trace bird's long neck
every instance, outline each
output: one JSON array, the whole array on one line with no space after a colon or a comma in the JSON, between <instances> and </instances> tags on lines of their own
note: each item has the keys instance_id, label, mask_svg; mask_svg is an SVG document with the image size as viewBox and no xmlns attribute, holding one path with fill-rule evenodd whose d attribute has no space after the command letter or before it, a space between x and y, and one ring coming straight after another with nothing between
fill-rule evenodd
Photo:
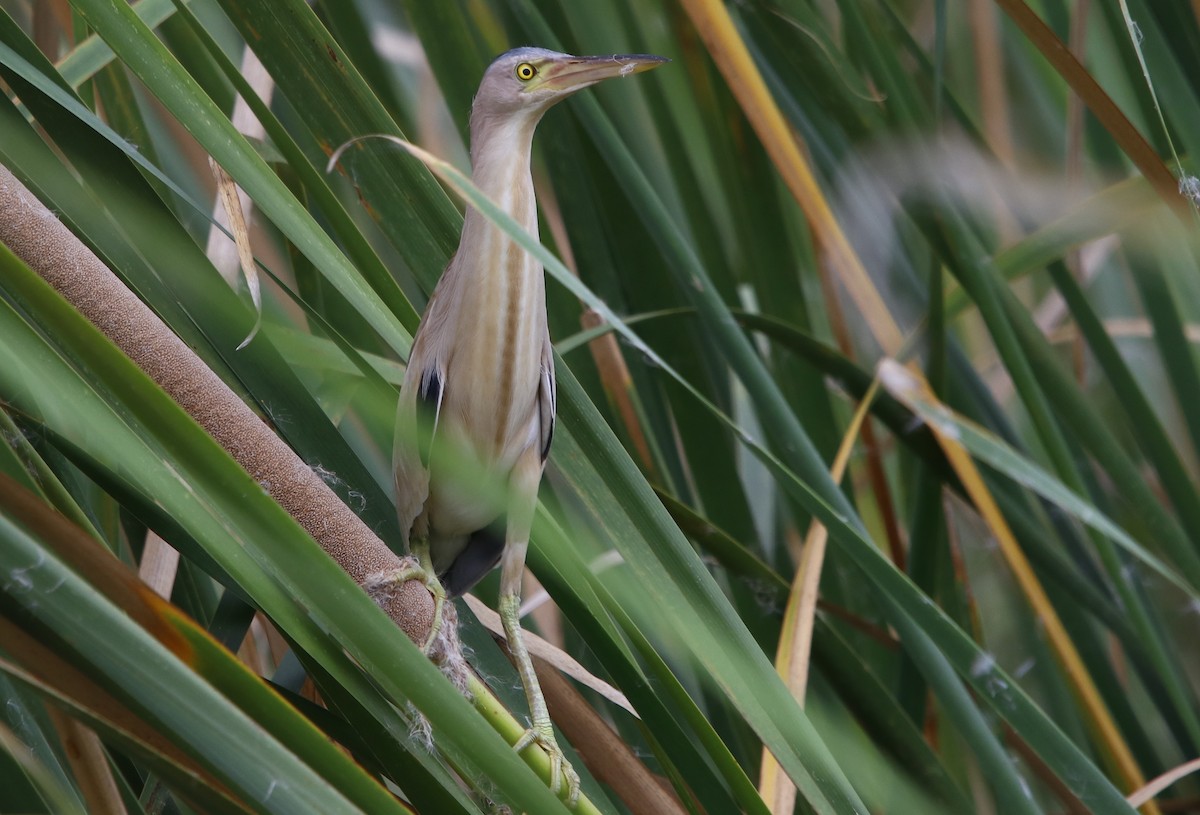
<instances>
[{"instance_id":1,"label":"bird's long neck","mask_svg":"<svg viewBox=\"0 0 1200 815\"><path fill-rule=\"evenodd\" d=\"M531 320L544 327L544 285L541 266L505 233L473 208L468 208L456 261L464 265L460 272L469 277L462 287L496 326L482 326L498 342L507 341L505 322L512 319ZM524 229L536 238L538 234L536 203L530 169L530 157L533 131L539 117L516 115L509 117L472 117L472 159L474 184Z\"/></svg>"},{"instance_id":2,"label":"bird's long neck","mask_svg":"<svg viewBox=\"0 0 1200 815\"><path fill-rule=\"evenodd\" d=\"M537 233L536 206L530 169L530 158L533 133L539 117L520 115L488 118L476 115L471 120L471 154L473 183L520 225L536 237ZM482 233L496 230L478 213L471 208L464 225L461 241L464 249L468 240L474 241L484 237Z\"/></svg>"},{"instance_id":3,"label":"bird's long neck","mask_svg":"<svg viewBox=\"0 0 1200 815\"><path fill-rule=\"evenodd\" d=\"M473 427L478 443L502 451L511 435L528 432L525 411L536 395L546 331L545 286L541 264L473 208L468 209L452 272L457 275L458 319L465 322L456 341L455 364L472 372L473 401L469 411L480 414ZM472 144L473 176L475 184L530 234L538 236L536 206L530 170L530 154L534 119L524 124L507 120L477 129L473 120Z\"/></svg>"}]
</instances>

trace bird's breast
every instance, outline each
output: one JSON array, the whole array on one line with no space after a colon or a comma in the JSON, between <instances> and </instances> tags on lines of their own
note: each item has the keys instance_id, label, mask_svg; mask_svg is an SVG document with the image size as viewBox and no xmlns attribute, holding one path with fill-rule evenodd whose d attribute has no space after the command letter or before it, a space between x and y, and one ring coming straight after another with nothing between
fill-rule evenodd
<instances>
[{"instance_id":1,"label":"bird's breast","mask_svg":"<svg viewBox=\"0 0 1200 815\"><path fill-rule=\"evenodd\" d=\"M454 381L445 389L449 404L443 404L443 420L458 424L483 458L502 466L511 466L524 448L536 437L537 408L536 403L546 325L544 278L541 266L501 231L489 228L483 251L472 256L484 259L482 268L470 269L472 281L465 286L452 354L447 367Z\"/></svg>"}]
</instances>

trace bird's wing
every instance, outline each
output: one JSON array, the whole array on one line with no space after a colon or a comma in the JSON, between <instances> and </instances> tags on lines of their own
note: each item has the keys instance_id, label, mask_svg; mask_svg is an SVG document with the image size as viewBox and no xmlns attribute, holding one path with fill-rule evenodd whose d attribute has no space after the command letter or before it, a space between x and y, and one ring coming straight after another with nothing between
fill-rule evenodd
<instances>
[{"instance_id":1,"label":"bird's wing","mask_svg":"<svg viewBox=\"0 0 1200 815\"><path fill-rule=\"evenodd\" d=\"M544 465L549 453L554 431L556 412L556 381L553 354L553 347L547 333L543 346L537 403L539 424L539 447L540 459Z\"/></svg>"},{"instance_id":2,"label":"bird's wing","mask_svg":"<svg viewBox=\"0 0 1200 815\"><path fill-rule=\"evenodd\" d=\"M413 344L398 403L393 454L393 468L397 497L398 518L407 542L413 531L413 525L422 511L429 494L429 455L443 400L446 375L444 362L439 359L439 344L431 340L444 320L437 303L438 297L435 289Z\"/></svg>"},{"instance_id":3,"label":"bird's wing","mask_svg":"<svg viewBox=\"0 0 1200 815\"><path fill-rule=\"evenodd\" d=\"M398 405L393 453L393 466L397 498L398 518L407 543L415 521L421 513L429 493L428 451L437 421L437 412L440 407L443 375L435 369L414 371L414 382L410 387L407 372Z\"/></svg>"}]
</instances>

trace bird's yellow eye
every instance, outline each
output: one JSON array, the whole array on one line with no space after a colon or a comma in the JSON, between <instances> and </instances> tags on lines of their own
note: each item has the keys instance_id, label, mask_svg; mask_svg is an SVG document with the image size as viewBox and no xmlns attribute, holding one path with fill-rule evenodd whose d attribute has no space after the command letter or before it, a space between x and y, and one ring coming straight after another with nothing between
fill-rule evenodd
<instances>
[{"instance_id":1,"label":"bird's yellow eye","mask_svg":"<svg viewBox=\"0 0 1200 815\"><path fill-rule=\"evenodd\" d=\"M530 81L537 73L537 68L530 63L521 63L516 67L515 74L518 79L522 81Z\"/></svg>"}]
</instances>

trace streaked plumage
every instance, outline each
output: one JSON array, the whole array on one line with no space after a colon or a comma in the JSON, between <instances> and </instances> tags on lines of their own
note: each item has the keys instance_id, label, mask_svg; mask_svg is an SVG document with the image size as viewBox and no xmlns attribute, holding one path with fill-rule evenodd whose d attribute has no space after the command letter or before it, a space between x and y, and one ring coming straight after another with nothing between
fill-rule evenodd
<instances>
[{"instance_id":1,"label":"streaked plumage","mask_svg":"<svg viewBox=\"0 0 1200 815\"><path fill-rule=\"evenodd\" d=\"M477 457L481 477L511 476L520 466L519 480L536 488L553 433L555 388L553 362L545 311L544 275L540 264L472 208L466 215L460 244L427 305L402 387L398 420L413 428L421 402L434 414L435 433L464 443L462 454ZM478 500L479 486L446 477L420 460L419 449L398 439L395 461L401 526L414 537L428 536L433 563L440 577L448 573L463 554L471 551L469 567L456 572L446 589L452 595L465 591L497 563L501 552L488 528L498 520L493 506ZM554 53L520 48L495 60L484 79L471 116L473 182L533 235L538 235L536 206L529 163L533 129L550 103L514 108L507 94L489 94L488 87L516 81L511 69L523 59Z\"/></svg>"},{"instance_id":2,"label":"streaked plumage","mask_svg":"<svg viewBox=\"0 0 1200 815\"><path fill-rule=\"evenodd\" d=\"M555 769L563 765L521 636L517 616L520 579L541 476L553 437L556 393L552 350L547 327L543 270L540 264L472 208L466 214L460 244L430 299L414 342L399 401L394 462L400 523L414 548L427 544L433 567L449 595L461 594L501 562L501 616L529 698L534 727L518 747L537 741L550 751ZM487 69L473 104L470 123L473 182L532 235L538 235L536 201L529 167L534 127L548 108L571 93L606 78L640 72L665 61L642 55L580 58L536 48L520 48L498 57ZM507 506L483 498L491 481L508 490ZM567 767L572 799L578 792L578 780Z\"/></svg>"}]
</instances>

